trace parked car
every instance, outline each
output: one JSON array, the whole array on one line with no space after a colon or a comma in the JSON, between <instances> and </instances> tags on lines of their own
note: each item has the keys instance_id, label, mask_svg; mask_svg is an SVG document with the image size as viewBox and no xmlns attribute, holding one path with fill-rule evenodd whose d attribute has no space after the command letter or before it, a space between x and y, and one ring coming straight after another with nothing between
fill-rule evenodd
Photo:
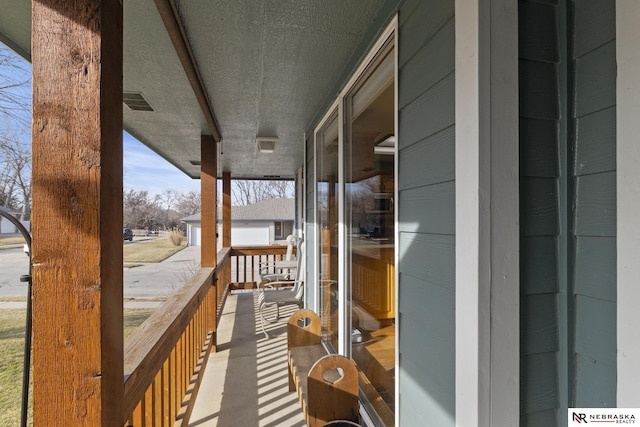
<instances>
[{"instance_id":1,"label":"parked car","mask_svg":"<svg viewBox=\"0 0 640 427\"><path fill-rule=\"evenodd\" d=\"M127 240L132 241L134 236L133 230L130 228L125 228L127 227L123 228L123 240Z\"/></svg>"},{"instance_id":2,"label":"parked car","mask_svg":"<svg viewBox=\"0 0 640 427\"><path fill-rule=\"evenodd\" d=\"M23 242L23 251L28 257L30 252L29 245L26 243L28 242Z\"/></svg>"}]
</instances>

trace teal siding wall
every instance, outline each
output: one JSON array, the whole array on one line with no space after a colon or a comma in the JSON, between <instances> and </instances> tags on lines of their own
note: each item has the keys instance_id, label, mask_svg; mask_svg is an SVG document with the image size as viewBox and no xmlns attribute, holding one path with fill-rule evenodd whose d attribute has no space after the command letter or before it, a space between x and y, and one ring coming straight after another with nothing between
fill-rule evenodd
<instances>
[{"instance_id":1,"label":"teal siding wall","mask_svg":"<svg viewBox=\"0 0 640 427\"><path fill-rule=\"evenodd\" d=\"M560 97L559 76L562 72L560 65L557 5L520 0L519 5L520 155L520 244L521 382L521 426L556 426L557 409L559 405L558 362L559 341L558 296L560 288L558 277L559 200L557 192L560 174L558 157L560 118Z\"/></svg>"},{"instance_id":2,"label":"teal siding wall","mask_svg":"<svg viewBox=\"0 0 640 427\"><path fill-rule=\"evenodd\" d=\"M566 407L615 407L616 373L616 288L615 111L615 0L546 1L521 0L519 4L520 96L521 320L521 426L566 425Z\"/></svg>"},{"instance_id":3,"label":"teal siding wall","mask_svg":"<svg viewBox=\"0 0 640 427\"><path fill-rule=\"evenodd\" d=\"M399 195L399 318L400 353L399 389L400 397L398 409L401 425L453 426L455 418L455 189L455 170L455 95L454 74L455 44L454 0L410 0L401 6L399 13L399 73L398 77L399 145L398 191Z\"/></svg>"},{"instance_id":4,"label":"teal siding wall","mask_svg":"<svg viewBox=\"0 0 640 427\"><path fill-rule=\"evenodd\" d=\"M616 79L615 0L581 0L573 2L572 79L573 85L572 131L575 139L570 168L572 175L574 212L572 212L574 250L572 270L574 310L573 320L575 329L573 355L572 405L580 407L616 407L616 152Z\"/></svg>"}]
</instances>

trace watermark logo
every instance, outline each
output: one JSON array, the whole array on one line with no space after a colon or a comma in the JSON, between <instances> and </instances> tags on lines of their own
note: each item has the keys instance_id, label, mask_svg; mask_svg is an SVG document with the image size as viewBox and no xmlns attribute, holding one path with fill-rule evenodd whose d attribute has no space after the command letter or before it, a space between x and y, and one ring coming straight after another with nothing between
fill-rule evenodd
<instances>
[{"instance_id":1,"label":"watermark logo","mask_svg":"<svg viewBox=\"0 0 640 427\"><path fill-rule=\"evenodd\" d=\"M640 425L640 408L568 408L568 426L581 426L586 424L597 423L597 425L608 424Z\"/></svg>"},{"instance_id":2,"label":"watermark logo","mask_svg":"<svg viewBox=\"0 0 640 427\"><path fill-rule=\"evenodd\" d=\"M580 424L584 423L586 424L587 422L586 417L587 417L586 413L581 413L573 412L573 421Z\"/></svg>"}]
</instances>

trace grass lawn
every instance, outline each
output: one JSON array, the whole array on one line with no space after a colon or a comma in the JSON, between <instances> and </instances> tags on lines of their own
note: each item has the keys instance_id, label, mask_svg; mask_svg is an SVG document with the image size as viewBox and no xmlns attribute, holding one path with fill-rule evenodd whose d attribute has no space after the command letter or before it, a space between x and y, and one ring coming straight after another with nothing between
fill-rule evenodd
<instances>
[{"instance_id":1,"label":"grass lawn","mask_svg":"<svg viewBox=\"0 0 640 427\"><path fill-rule=\"evenodd\" d=\"M20 425L20 414L25 321L26 309L1 309L0 314L0 427L11 427ZM185 238L179 246L174 245L168 238L160 238L133 244L129 244L123 247L125 267L139 263L160 262L187 246ZM153 313L154 309L124 309L124 333L125 339L147 318ZM0 238L0 246L7 245L22 244L23 238ZM16 298L21 302L25 298Z\"/></svg>"},{"instance_id":2,"label":"grass lawn","mask_svg":"<svg viewBox=\"0 0 640 427\"><path fill-rule=\"evenodd\" d=\"M0 313L0 427L12 427L20 425L20 415L24 338L26 309L2 309ZM154 309L124 309L124 333L126 339L141 323L153 313Z\"/></svg>"},{"instance_id":3,"label":"grass lawn","mask_svg":"<svg viewBox=\"0 0 640 427\"><path fill-rule=\"evenodd\" d=\"M123 249L124 255L124 264L149 263L153 263L160 262L186 247L186 239L182 238L180 245L175 245L167 238L158 238L138 243L125 245ZM25 240L21 237L0 237L0 249L4 246L20 246Z\"/></svg>"},{"instance_id":4,"label":"grass lawn","mask_svg":"<svg viewBox=\"0 0 640 427\"><path fill-rule=\"evenodd\" d=\"M151 263L160 262L186 247L186 239L183 239L179 246L174 245L169 239L164 238L160 238L133 244L129 244L123 247L125 265L126 264L145 263Z\"/></svg>"},{"instance_id":5,"label":"grass lawn","mask_svg":"<svg viewBox=\"0 0 640 427\"><path fill-rule=\"evenodd\" d=\"M4 246L13 245L20 245L26 241L23 237L0 237L0 247Z\"/></svg>"}]
</instances>

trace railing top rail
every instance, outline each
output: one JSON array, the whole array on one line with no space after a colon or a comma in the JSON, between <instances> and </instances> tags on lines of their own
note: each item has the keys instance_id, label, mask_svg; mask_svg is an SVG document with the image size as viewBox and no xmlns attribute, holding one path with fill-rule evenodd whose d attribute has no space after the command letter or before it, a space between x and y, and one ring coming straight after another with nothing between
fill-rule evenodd
<instances>
[{"instance_id":1,"label":"railing top rail","mask_svg":"<svg viewBox=\"0 0 640 427\"><path fill-rule=\"evenodd\" d=\"M266 255L282 255L286 254L287 246L285 245L264 245L260 246L234 246L230 248L230 255L233 256Z\"/></svg>"}]
</instances>

